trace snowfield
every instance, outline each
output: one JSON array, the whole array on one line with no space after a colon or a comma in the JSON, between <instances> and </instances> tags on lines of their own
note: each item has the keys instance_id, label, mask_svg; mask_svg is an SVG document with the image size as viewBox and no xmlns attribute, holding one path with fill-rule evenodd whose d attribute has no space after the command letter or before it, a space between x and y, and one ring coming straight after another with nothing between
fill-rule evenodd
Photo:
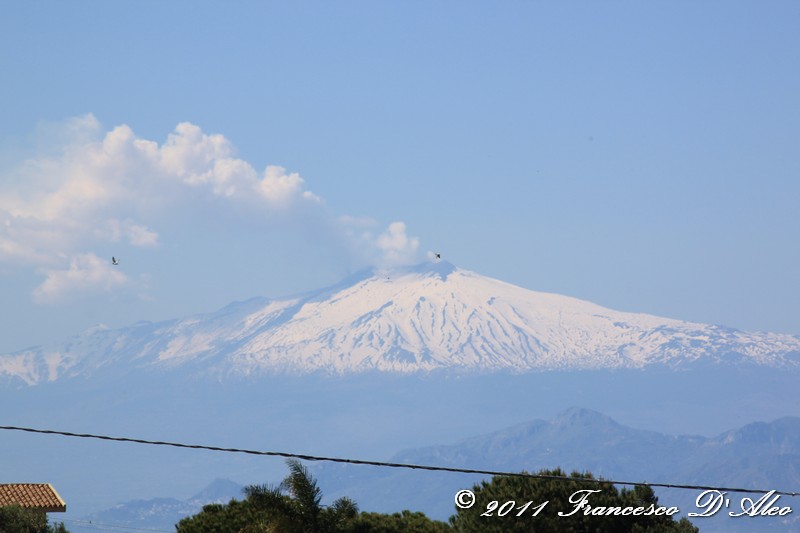
<instances>
[{"instance_id":1,"label":"snowfield","mask_svg":"<svg viewBox=\"0 0 800 533\"><path fill-rule=\"evenodd\" d=\"M796 366L800 356L800 338L783 334L744 332L724 327L617 311L571 297L528 290L440 262L392 270L373 269L356 274L334 286L282 300L260 298L234 303L216 312L159 323L140 323L121 329L94 328L60 346L40 347L0 357L0 374L31 384L79 375L90 375L107 367L122 370L180 368L220 378L282 372L297 373L326 372L339 374L370 371L412 373L446 369L470 371L636 368L657 364L677 367L696 362L729 363L749 362L772 366Z\"/></svg>"}]
</instances>

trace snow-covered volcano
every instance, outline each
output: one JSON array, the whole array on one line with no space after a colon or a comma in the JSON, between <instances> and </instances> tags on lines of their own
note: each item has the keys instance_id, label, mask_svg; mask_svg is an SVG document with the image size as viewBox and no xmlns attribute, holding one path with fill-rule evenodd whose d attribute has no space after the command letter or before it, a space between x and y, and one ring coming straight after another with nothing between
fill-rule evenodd
<instances>
[{"instance_id":1,"label":"snow-covered volcano","mask_svg":"<svg viewBox=\"0 0 800 533\"><path fill-rule=\"evenodd\" d=\"M751 361L758 364L796 366L800 357L800 338L782 334L741 332L730 328L616 311L574 298L524 289L440 262L393 270L364 270L332 287L284 299L257 298L235 303L213 313L158 323L142 323L116 330L96 327L60 346L36 348L0 357L0 372L33 383L74 375L83 375L118 366L156 369L182 367L193 372L223 376L283 372L301 373L318 371L345 373L375 370L403 373L448 369L474 371L621 368L635 368L654 364L681 365L696 361Z\"/></svg>"}]
</instances>

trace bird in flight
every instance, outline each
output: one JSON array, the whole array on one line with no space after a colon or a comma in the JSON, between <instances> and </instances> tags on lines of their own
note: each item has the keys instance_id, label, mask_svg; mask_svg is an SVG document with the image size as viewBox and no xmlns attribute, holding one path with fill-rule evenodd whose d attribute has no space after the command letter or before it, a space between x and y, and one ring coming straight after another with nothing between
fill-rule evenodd
<instances>
[{"instance_id":1,"label":"bird in flight","mask_svg":"<svg viewBox=\"0 0 800 533\"><path fill-rule=\"evenodd\" d=\"M112 257L112 265L117 266L115 265L119 265L119 261L113 256Z\"/></svg>"},{"instance_id":2,"label":"bird in flight","mask_svg":"<svg viewBox=\"0 0 800 533\"><path fill-rule=\"evenodd\" d=\"M435 260L437 261L441 260L441 254L437 252L437 253L434 254Z\"/></svg>"}]
</instances>

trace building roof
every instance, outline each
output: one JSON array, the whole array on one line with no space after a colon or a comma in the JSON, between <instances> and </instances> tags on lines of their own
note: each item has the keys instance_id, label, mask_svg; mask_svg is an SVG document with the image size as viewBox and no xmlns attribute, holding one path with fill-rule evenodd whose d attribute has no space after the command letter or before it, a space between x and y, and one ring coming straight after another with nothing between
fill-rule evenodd
<instances>
[{"instance_id":1,"label":"building roof","mask_svg":"<svg viewBox=\"0 0 800 533\"><path fill-rule=\"evenodd\" d=\"M44 483L22 483L20 484L0 484L0 506L20 505L21 507L44 512L66 512L66 504L53 487L52 485Z\"/></svg>"}]
</instances>

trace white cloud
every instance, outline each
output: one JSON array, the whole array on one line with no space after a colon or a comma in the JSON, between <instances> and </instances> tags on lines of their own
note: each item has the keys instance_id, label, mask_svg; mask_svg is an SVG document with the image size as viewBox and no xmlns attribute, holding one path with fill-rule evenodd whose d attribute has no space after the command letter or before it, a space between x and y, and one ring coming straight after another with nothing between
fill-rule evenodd
<instances>
[{"instance_id":1,"label":"white cloud","mask_svg":"<svg viewBox=\"0 0 800 533\"><path fill-rule=\"evenodd\" d=\"M104 221L99 221L93 232L94 237L99 241L117 243L125 240L130 244L137 247L152 247L158 245L158 233L150 229L144 225L137 224L131 220L127 219L122 221L115 218L110 218Z\"/></svg>"},{"instance_id":2,"label":"white cloud","mask_svg":"<svg viewBox=\"0 0 800 533\"><path fill-rule=\"evenodd\" d=\"M133 224L131 223L127 229L128 240L132 245L141 247L150 246L155 246L158 242L158 234L155 232L150 230L145 226Z\"/></svg>"},{"instance_id":3,"label":"white cloud","mask_svg":"<svg viewBox=\"0 0 800 533\"><path fill-rule=\"evenodd\" d=\"M417 238L409 237L406 233L406 225L402 222L392 222L384 233L378 236L377 241L377 247L382 251L382 255L379 261L381 265L388 266L413 263L417 258L417 253L419 242Z\"/></svg>"},{"instance_id":4,"label":"white cloud","mask_svg":"<svg viewBox=\"0 0 800 533\"><path fill-rule=\"evenodd\" d=\"M101 259L93 254L89 253L75 256L70 259L69 267L65 270L50 269L45 271L46 279L34 292L34 299L40 303L58 302L74 293L99 292L107 292L128 283L128 277L121 271L112 266L109 261Z\"/></svg>"},{"instance_id":5,"label":"white cloud","mask_svg":"<svg viewBox=\"0 0 800 533\"><path fill-rule=\"evenodd\" d=\"M164 249L167 228L177 225L190 228L198 219L211 220L222 211L230 220L240 216L243 231L253 231L252 224L281 224L281 230L302 227L301 235L314 234L313 227L333 245L348 250L351 255L387 265L409 262L416 253L418 240L407 236L403 222L394 223L383 233L374 237L375 223L349 217L336 217L329 213L322 199L310 191L301 175L278 166L267 166L261 174L247 162L236 157L232 144L222 135L205 133L195 124L181 122L162 144L137 137L131 128L123 124L104 133L95 116L87 115L70 120L57 128L58 149L19 164L13 171L0 173L0 262L35 268L46 276L34 294L36 301L65 297L78 291L114 287L131 281L97 257L125 247Z\"/></svg>"},{"instance_id":6,"label":"white cloud","mask_svg":"<svg viewBox=\"0 0 800 533\"><path fill-rule=\"evenodd\" d=\"M322 201L315 195L309 191L305 190L303 178L297 173L291 173L287 174L285 168L278 166L268 166L265 171L263 179L259 182L259 190L265 199L274 205L279 206L289 206L292 202L300 200L318 203Z\"/></svg>"}]
</instances>

